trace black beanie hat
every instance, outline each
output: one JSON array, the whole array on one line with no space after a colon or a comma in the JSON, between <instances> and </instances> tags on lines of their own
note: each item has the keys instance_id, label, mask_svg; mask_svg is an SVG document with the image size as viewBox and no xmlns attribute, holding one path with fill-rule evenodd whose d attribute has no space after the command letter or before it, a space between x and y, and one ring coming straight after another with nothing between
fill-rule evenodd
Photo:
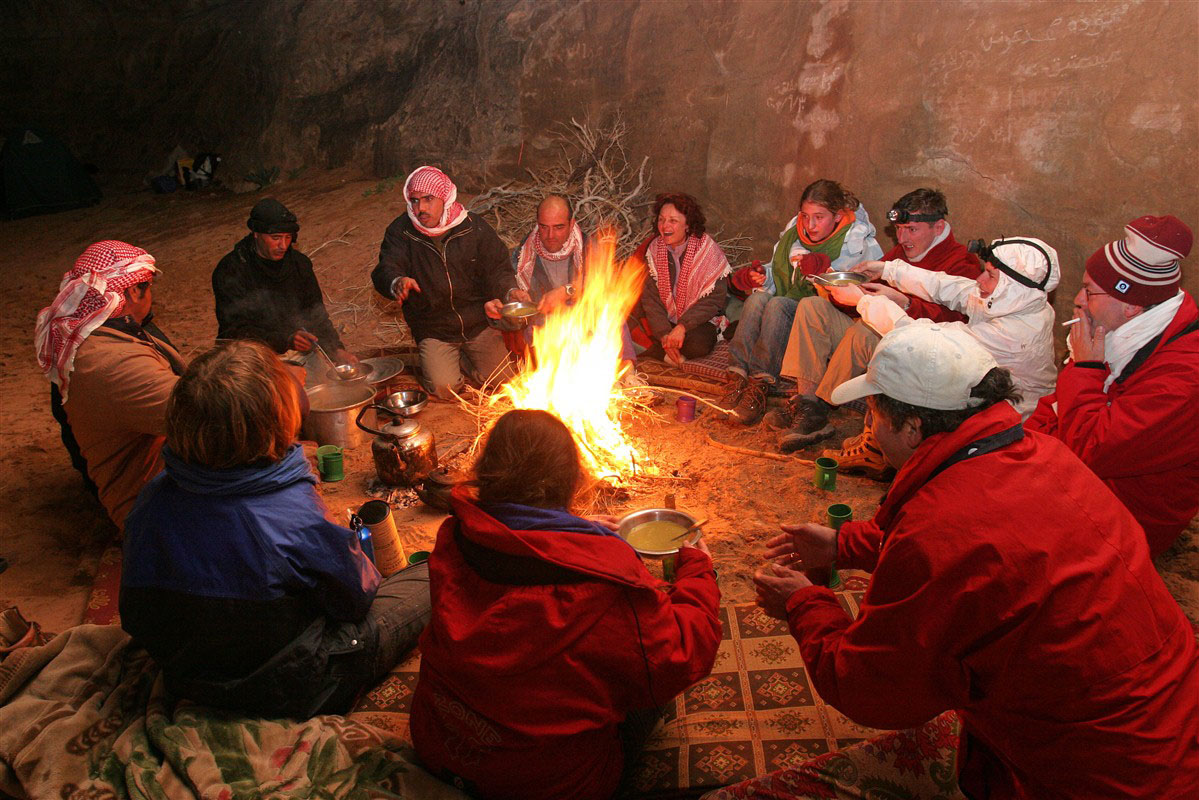
<instances>
[{"instance_id":1,"label":"black beanie hat","mask_svg":"<svg viewBox=\"0 0 1199 800\"><path fill-rule=\"evenodd\" d=\"M249 229L255 233L269 234L288 233L297 234L299 229L297 217L281 203L273 198L264 198L253 207L247 223Z\"/></svg>"}]
</instances>

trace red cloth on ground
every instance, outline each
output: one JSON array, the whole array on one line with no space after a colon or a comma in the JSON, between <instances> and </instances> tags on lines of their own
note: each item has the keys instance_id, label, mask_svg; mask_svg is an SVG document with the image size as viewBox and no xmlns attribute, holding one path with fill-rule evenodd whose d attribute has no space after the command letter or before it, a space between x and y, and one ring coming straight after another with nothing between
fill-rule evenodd
<instances>
[{"instance_id":1,"label":"red cloth on ground","mask_svg":"<svg viewBox=\"0 0 1199 800\"><path fill-rule=\"evenodd\" d=\"M1165 343L1199 318L1199 309L1189 293L1150 355L1126 380L1113 382L1108 392L1102 390L1110 370L1068 363L1059 375L1055 392L1042 398L1025 424L1027 429L1044 432L1060 439L1111 488L1143 527L1153 557L1167 550L1199 510L1199 331Z\"/></svg>"},{"instance_id":2,"label":"red cloth on ground","mask_svg":"<svg viewBox=\"0 0 1199 800\"><path fill-rule=\"evenodd\" d=\"M966 246L957 242L951 231L945 239L930 249L920 262L913 262L906 258L902 246L897 245L883 255L881 261L900 260L921 268L974 279L978 278L981 270L980 263L975 255L969 252ZM967 317L934 302L910 295L906 295L910 300L910 305L906 311L907 315L915 319L927 318L937 322L967 321Z\"/></svg>"},{"instance_id":3,"label":"red cloth on ground","mask_svg":"<svg viewBox=\"0 0 1199 800\"><path fill-rule=\"evenodd\" d=\"M957 463L930 479L933 470L964 445L1020 424L1020 416L1005 403L974 415L954 432L929 437L900 471L872 521L846 523L840 530L838 564L874 571L858 619L851 621L829 590L813 586L796 592L788 602L790 621L816 692L857 723L884 728L912 728L947 710L957 709L963 725L959 778L964 790L992 798L1191 797L1199 769L1199 662L1193 630L1151 564L1142 531L1112 493L1057 440L1032 431L1009 446Z\"/></svg>"},{"instance_id":4,"label":"red cloth on ground","mask_svg":"<svg viewBox=\"0 0 1199 800\"><path fill-rule=\"evenodd\" d=\"M421 672L412 707L411 731L417 754L434 775L448 771L472 783L488 798L607 798L616 790L623 762L616 727L632 709L658 707L710 672L721 637L718 609L719 595L710 558L693 548L679 552L674 586L655 581L623 539L592 534L511 530L480 509L459 492L452 497L453 515L442 525L429 563L433 616L421 640ZM582 582L517 586L487 582L468 565L454 539L455 526L471 542L493 550L567 568L590 578Z\"/></svg>"}]
</instances>

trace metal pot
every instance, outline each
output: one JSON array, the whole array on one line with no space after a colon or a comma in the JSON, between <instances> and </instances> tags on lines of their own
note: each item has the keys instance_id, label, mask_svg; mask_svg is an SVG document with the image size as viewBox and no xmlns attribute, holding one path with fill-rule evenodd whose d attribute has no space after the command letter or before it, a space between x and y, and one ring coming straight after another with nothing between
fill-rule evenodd
<instances>
[{"instance_id":1,"label":"metal pot","mask_svg":"<svg viewBox=\"0 0 1199 800\"><path fill-rule=\"evenodd\" d=\"M369 427L361 421L368 409L364 407L358 412L355 423L359 429L377 435L370 445L379 480L386 485L412 487L424 480L438 465L435 439L431 431L425 431L415 419L396 420L386 425L380 430ZM385 413L391 413L385 406L374 405L369 407Z\"/></svg>"},{"instance_id":2,"label":"metal pot","mask_svg":"<svg viewBox=\"0 0 1199 800\"><path fill-rule=\"evenodd\" d=\"M352 382L348 384L323 384L307 388L310 409L304 420L301 431L302 438L315 441L320 445L334 445L345 448L353 448L365 442L366 436L354 425L356 413L370 404L374 396L374 390L363 382Z\"/></svg>"},{"instance_id":3,"label":"metal pot","mask_svg":"<svg viewBox=\"0 0 1199 800\"><path fill-rule=\"evenodd\" d=\"M460 481L450 474L446 468L441 467L430 472L421 485L416 488L417 495L425 504L433 508L446 511L450 510L450 495L453 489Z\"/></svg>"}]
</instances>

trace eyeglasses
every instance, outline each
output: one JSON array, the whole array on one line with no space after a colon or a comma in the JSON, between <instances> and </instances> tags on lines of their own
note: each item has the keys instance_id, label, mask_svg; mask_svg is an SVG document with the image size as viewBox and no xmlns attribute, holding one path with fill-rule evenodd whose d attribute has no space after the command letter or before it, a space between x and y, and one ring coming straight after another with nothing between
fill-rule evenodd
<instances>
[{"instance_id":1,"label":"eyeglasses","mask_svg":"<svg viewBox=\"0 0 1199 800\"><path fill-rule=\"evenodd\" d=\"M1089 290L1084 287L1083 290L1088 298L1099 295L1100 296L1108 296L1109 293L1100 291Z\"/></svg>"}]
</instances>

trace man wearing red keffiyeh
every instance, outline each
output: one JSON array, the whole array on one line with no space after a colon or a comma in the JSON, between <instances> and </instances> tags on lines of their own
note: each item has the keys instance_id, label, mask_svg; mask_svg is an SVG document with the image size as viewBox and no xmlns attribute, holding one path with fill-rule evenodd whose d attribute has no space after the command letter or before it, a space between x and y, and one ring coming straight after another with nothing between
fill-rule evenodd
<instances>
[{"instance_id":1,"label":"man wearing red keffiyeh","mask_svg":"<svg viewBox=\"0 0 1199 800\"><path fill-rule=\"evenodd\" d=\"M713 350L719 330L718 326L727 297L731 267L719 246L705 231L706 220L698 203L690 194L658 194L653 211L657 232L641 244L634 256L645 261L649 279L645 281L640 302L640 324L633 337L649 343L643 357L662 359L678 364L688 359L703 357Z\"/></svg>"},{"instance_id":2,"label":"man wearing red keffiyeh","mask_svg":"<svg viewBox=\"0 0 1199 800\"><path fill-rule=\"evenodd\" d=\"M154 258L143 249L118 241L106 240L90 245L63 279L54 302L38 314L35 341L39 364L51 383L51 408L62 429L62 439L73 462L119 528L142 486L162 468L161 448L165 438L165 403L184 367L182 358L164 334L151 322L151 284L158 271Z\"/></svg>"},{"instance_id":3,"label":"man wearing red keffiyeh","mask_svg":"<svg viewBox=\"0 0 1199 800\"><path fill-rule=\"evenodd\" d=\"M463 367L479 384L495 384L507 379L511 370L507 350L499 333L487 320L498 320L503 302L514 299L528 300L528 294L518 289L507 249L487 222L458 203L456 186L445 172L430 166L421 166L410 174L403 187L408 210L389 225L381 246L378 264L371 274L374 286L382 296L401 302L403 316L418 345L423 381L428 391L446 400L463 384Z\"/></svg>"}]
</instances>

